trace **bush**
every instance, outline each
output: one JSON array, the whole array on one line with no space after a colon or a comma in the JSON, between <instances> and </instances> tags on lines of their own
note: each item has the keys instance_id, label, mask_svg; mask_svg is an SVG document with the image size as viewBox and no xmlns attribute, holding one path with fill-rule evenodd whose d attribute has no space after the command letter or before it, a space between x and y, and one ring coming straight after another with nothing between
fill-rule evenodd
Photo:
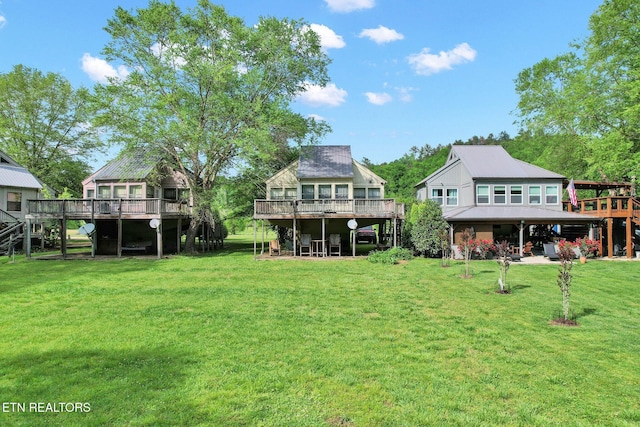
<instances>
[{"instance_id":1,"label":"bush","mask_svg":"<svg viewBox=\"0 0 640 427\"><path fill-rule=\"evenodd\" d=\"M370 252L367 259L372 263L393 264L397 264L401 260L411 260L413 256L412 252L408 249L403 248L399 247L394 247L388 250L384 251L373 250L375 251Z\"/></svg>"}]
</instances>

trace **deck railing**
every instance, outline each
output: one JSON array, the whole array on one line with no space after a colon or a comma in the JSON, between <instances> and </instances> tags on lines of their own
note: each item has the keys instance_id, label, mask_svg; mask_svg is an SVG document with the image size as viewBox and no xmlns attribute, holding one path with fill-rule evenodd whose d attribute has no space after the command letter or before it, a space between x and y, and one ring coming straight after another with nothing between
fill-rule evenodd
<instances>
[{"instance_id":1,"label":"deck railing","mask_svg":"<svg viewBox=\"0 0 640 427\"><path fill-rule=\"evenodd\" d=\"M572 206L570 202L566 201L563 202L563 209L566 211L588 214L604 218L607 217L631 217L636 218L640 217L640 203L632 197L628 196L610 196L604 197L582 199L578 201L578 207Z\"/></svg>"},{"instance_id":2,"label":"deck railing","mask_svg":"<svg viewBox=\"0 0 640 427\"><path fill-rule=\"evenodd\" d=\"M63 214L67 215L98 214L122 214L133 215L138 214L142 215L151 214L189 214L189 208L187 204L170 200L160 199L58 199L54 200L28 200L28 212L32 215L62 216Z\"/></svg>"},{"instance_id":3,"label":"deck railing","mask_svg":"<svg viewBox=\"0 0 640 427\"><path fill-rule=\"evenodd\" d=\"M395 199L297 199L295 200L254 200L254 211L256 216L284 215L303 214L343 214L366 215L379 215L389 217L397 216L404 217L404 204L395 202Z\"/></svg>"}]
</instances>

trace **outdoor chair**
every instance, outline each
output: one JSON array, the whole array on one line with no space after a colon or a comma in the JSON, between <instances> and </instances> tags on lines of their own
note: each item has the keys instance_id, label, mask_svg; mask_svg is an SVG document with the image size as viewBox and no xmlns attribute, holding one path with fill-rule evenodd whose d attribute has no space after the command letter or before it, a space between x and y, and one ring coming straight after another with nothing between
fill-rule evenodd
<instances>
[{"instance_id":1,"label":"outdoor chair","mask_svg":"<svg viewBox=\"0 0 640 427\"><path fill-rule=\"evenodd\" d=\"M522 256L533 256L533 243L529 241L523 246Z\"/></svg>"},{"instance_id":2,"label":"outdoor chair","mask_svg":"<svg viewBox=\"0 0 640 427\"><path fill-rule=\"evenodd\" d=\"M276 240L271 240L269 244L269 251L271 257L275 254L280 255L281 253L279 240L275 239Z\"/></svg>"},{"instance_id":3,"label":"outdoor chair","mask_svg":"<svg viewBox=\"0 0 640 427\"><path fill-rule=\"evenodd\" d=\"M545 243L543 244L544 256L546 257L550 260L552 261L556 261L560 260L560 258L557 253L555 249L555 245L552 243Z\"/></svg>"},{"instance_id":4,"label":"outdoor chair","mask_svg":"<svg viewBox=\"0 0 640 427\"><path fill-rule=\"evenodd\" d=\"M337 254L339 256L341 256L341 238L339 234L331 234L329 237L329 256Z\"/></svg>"},{"instance_id":5,"label":"outdoor chair","mask_svg":"<svg viewBox=\"0 0 640 427\"><path fill-rule=\"evenodd\" d=\"M312 253L312 242L311 235L309 234L301 234L299 242L300 250L300 256L306 255L311 257Z\"/></svg>"}]
</instances>

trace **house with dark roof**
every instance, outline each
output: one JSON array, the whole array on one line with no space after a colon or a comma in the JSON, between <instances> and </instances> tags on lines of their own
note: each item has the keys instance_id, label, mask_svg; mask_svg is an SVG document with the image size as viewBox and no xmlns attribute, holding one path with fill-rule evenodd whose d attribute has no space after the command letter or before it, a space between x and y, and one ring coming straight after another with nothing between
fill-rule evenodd
<instances>
[{"instance_id":1,"label":"house with dark roof","mask_svg":"<svg viewBox=\"0 0 640 427\"><path fill-rule=\"evenodd\" d=\"M165 253L179 253L181 245L181 238L190 221L192 200L187 178L180 172L168 166L160 157L142 154L124 153L98 170L83 181L83 199L61 200L30 200L28 220L39 221L46 219L59 220L61 224L62 252L66 257L65 228L67 220L83 220L92 224L92 255L157 254L159 258ZM203 223L200 240L204 250L221 244L221 229L211 224Z\"/></svg>"},{"instance_id":2,"label":"house with dark roof","mask_svg":"<svg viewBox=\"0 0 640 427\"><path fill-rule=\"evenodd\" d=\"M340 235L341 245L346 249L350 243L351 229L348 225L361 227L372 225L378 225L380 243L386 239L389 245L397 245L399 224L404 217L404 205L386 198L384 192L385 180L351 157L351 146L341 145L334 146L312 146L303 148L299 159L295 161L266 180L266 198L254 201L254 220L261 220L290 230L292 248L294 256L298 254L300 235L310 235L317 246L312 252L322 255L328 254L325 246L331 233Z\"/></svg>"},{"instance_id":3,"label":"house with dark roof","mask_svg":"<svg viewBox=\"0 0 640 427\"><path fill-rule=\"evenodd\" d=\"M553 226L578 226L578 237L595 231L591 225L600 221L596 216L583 215L563 210L562 200L564 176L513 158L500 146L453 145L444 165L416 185L417 200L435 200L442 208L444 218L450 225L452 243L458 243L463 230L472 230L477 238L497 241L508 240L521 250L524 242L549 240Z\"/></svg>"}]
</instances>

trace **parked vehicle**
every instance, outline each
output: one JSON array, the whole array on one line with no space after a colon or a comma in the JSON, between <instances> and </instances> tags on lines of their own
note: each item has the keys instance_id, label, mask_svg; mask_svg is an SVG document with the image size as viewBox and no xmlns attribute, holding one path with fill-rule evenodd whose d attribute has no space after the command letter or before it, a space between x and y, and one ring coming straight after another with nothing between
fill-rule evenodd
<instances>
[{"instance_id":1,"label":"parked vehicle","mask_svg":"<svg viewBox=\"0 0 640 427\"><path fill-rule=\"evenodd\" d=\"M368 227L363 227L356 230L356 242L365 242L375 244L377 239L376 233L372 226L366 226Z\"/></svg>"}]
</instances>

